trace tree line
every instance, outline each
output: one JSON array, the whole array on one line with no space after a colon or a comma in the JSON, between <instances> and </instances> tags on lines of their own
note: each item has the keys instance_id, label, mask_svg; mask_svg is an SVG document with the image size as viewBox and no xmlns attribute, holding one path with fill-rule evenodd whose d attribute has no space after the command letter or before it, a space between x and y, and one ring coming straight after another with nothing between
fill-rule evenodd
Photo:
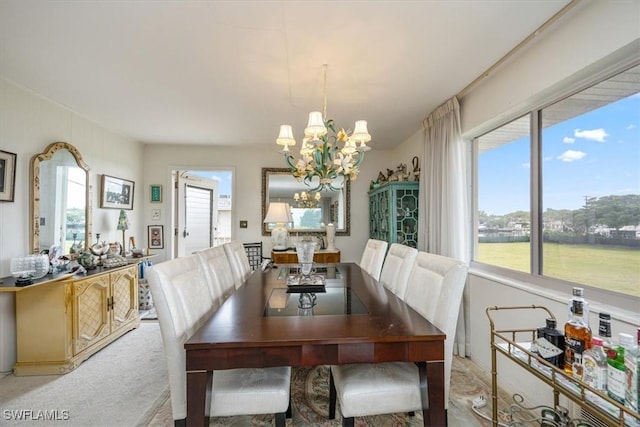
<instances>
[{"instance_id":1,"label":"tree line","mask_svg":"<svg viewBox=\"0 0 640 427\"><path fill-rule=\"evenodd\" d=\"M569 209L546 209L543 213L543 221L546 226L553 224L557 231L581 234L587 234L595 232L600 227L618 230L625 226L640 226L640 194L620 195L622 196L613 195L598 197L585 196L585 203L581 208L573 210ZM530 211L517 211L503 215L493 215L479 210L479 223L489 228L506 228L520 223L523 227L530 228Z\"/></svg>"}]
</instances>

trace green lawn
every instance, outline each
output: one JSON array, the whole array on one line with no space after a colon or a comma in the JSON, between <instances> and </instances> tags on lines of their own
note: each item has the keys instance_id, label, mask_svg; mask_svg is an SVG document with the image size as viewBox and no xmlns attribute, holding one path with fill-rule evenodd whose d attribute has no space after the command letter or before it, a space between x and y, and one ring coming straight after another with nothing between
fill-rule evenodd
<instances>
[{"instance_id":1,"label":"green lawn","mask_svg":"<svg viewBox=\"0 0 640 427\"><path fill-rule=\"evenodd\" d=\"M615 247L545 243L543 249L543 270L545 276L557 278L636 296L640 296L640 250ZM478 247L478 261L524 272L529 272L530 258L530 245L527 241L516 243L480 243Z\"/></svg>"}]
</instances>

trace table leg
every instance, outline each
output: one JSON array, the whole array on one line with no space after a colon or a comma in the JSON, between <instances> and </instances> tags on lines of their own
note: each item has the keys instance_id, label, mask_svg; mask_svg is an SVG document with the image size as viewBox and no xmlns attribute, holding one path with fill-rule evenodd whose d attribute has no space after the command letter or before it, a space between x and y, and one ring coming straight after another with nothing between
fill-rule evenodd
<instances>
[{"instance_id":1,"label":"table leg","mask_svg":"<svg viewBox=\"0 0 640 427\"><path fill-rule=\"evenodd\" d=\"M187 371L187 413L186 426L209 426L213 371Z\"/></svg>"},{"instance_id":2,"label":"table leg","mask_svg":"<svg viewBox=\"0 0 640 427\"><path fill-rule=\"evenodd\" d=\"M418 362L420 377L420 382L424 421L424 426L443 427L447 426L447 418L445 409L444 394L444 362Z\"/></svg>"}]
</instances>

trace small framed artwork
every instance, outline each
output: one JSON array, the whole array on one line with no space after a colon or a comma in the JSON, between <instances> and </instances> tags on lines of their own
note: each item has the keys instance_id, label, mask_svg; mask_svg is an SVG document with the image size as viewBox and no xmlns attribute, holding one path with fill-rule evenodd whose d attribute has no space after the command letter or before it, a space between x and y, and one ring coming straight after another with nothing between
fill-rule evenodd
<instances>
[{"instance_id":1,"label":"small framed artwork","mask_svg":"<svg viewBox=\"0 0 640 427\"><path fill-rule=\"evenodd\" d=\"M162 225L148 225L148 249L164 249L163 227Z\"/></svg>"},{"instance_id":2,"label":"small framed artwork","mask_svg":"<svg viewBox=\"0 0 640 427\"><path fill-rule=\"evenodd\" d=\"M150 185L150 202L153 203L161 203L162 201L162 186L160 185Z\"/></svg>"},{"instance_id":3,"label":"small framed artwork","mask_svg":"<svg viewBox=\"0 0 640 427\"><path fill-rule=\"evenodd\" d=\"M0 150L0 201L14 202L15 186L16 162L17 154Z\"/></svg>"},{"instance_id":4,"label":"small framed artwork","mask_svg":"<svg viewBox=\"0 0 640 427\"><path fill-rule=\"evenodd\" d=\"M111 176L106 175L102 175L100 205L101 208L125 209L129 210L133 209L134 191L135 183L132 181Z\"/></svg>"}]
</instances>

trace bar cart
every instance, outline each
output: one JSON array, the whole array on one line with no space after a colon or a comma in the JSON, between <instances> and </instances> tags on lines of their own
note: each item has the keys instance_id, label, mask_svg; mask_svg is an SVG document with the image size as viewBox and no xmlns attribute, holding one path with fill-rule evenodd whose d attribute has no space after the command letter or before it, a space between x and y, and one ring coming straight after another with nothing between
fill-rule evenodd
<instances>
[{"instance_id":1,"label":"bar cart","mask_svg":"<svg viewBox=\"0 0 640 427\"><path fill-rule=\"evenodd\" d=\"M525 329L497 329L492 315L494 311L507 310L512 310L516 316L524 315L523 311L530 310L537 310L545 318L555 318L552 312L544 306L534 305L526 306L499 306L488 307L485 311L490 323L492 395L492 422L494 427L498 427L498 412L497 351L548 385L552 387L554 408L558 407L561 394L587 410L595 418L607 426L640 426L640 414L610 398L607 394L593 388L582 381L568 376L565 372L530 351L529 345L536 337L537 328ZM552 422L542 421L543 425L566 425ZM591 425L586 423L578 425Z\"/></svg>"}]
</instances>

